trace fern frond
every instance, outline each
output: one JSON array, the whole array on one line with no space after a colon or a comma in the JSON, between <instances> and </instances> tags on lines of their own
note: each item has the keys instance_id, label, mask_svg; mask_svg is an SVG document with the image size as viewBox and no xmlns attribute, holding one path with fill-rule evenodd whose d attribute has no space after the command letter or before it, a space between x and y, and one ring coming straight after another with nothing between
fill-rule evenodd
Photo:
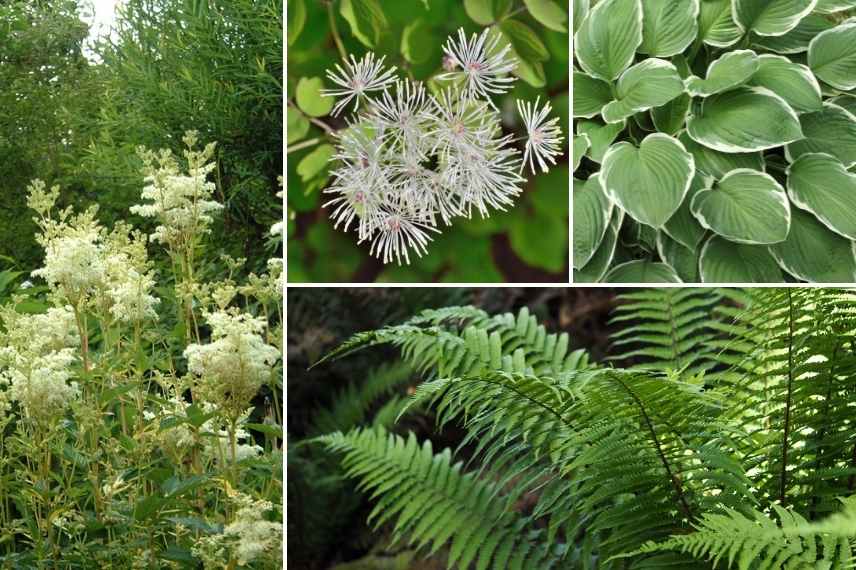
<instances>
[{"instance_id":1,"label":"fern frond","mask_svg":"<svg viewBox=\"0 0 856 570\"><path fill-rule=\"evenodd\" d=\"M745 514L726 508L720 513L708 513L703 516L693 533L673 537L661 543L648 543L631 555L672 550L690 554L697 558L712 561L716 567L722 562L724 567L742 570L758 570L787 568L804 569L835 569L851 567L854 561L853 540L856 536L856 496L845 501L842 511L819 522L811 523L795 511L772 505L779 522L756 510Z\"/></svg>"},{"instance_id":2,"label":"fern frond","mask_svg":"<svg viewBox=\"0 0 856 570\"><path fill-rule=\"evenodd\" d=\"M316 439L332 451L344 454L343 465L348 476L360 480L359 488L366 490L378 500L369 517L377 527L394 519L394 541L403 540L414 547L432 553L449 542L448 565L464 568L474 563L479 570L492 569L550 568L555 562L557 553L545 543L534 540L539 532L522 516L510 508L508 499L497 484L463 471L461 462L453 464L450 449L435 454L429 441L419 444L412 433L406 439L377 428L321 436Z\"/></svg>"}]
</instances>

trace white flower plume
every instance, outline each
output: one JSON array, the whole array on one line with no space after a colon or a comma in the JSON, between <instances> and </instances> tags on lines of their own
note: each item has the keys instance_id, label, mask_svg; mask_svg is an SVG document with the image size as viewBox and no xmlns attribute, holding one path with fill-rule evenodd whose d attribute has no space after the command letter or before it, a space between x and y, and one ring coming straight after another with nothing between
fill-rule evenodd
<instances>
[{"instance_id":1,"label":"white flower plume","mask_svg":"<svg viewBox=\"0 0 856 570\"><path fill-rule=\"evenodd\" d=\"M342 110L351 100L355 100L355 112L358 108L360 100L367 92L383 90L389 85L396 81L395 72L395 66L385 70L383 66L385 55L376 61L374 54L370 52L358 61L351 54L350 61L344 61L345 70L338 63L336 66L337 74L329 69L326 74L328 78L341 88L321 90L322 95L326 96L345 97L335 105L332 112L334 116L339 114Z\"/></svg>"},{"instance_id":2,"label":"white flower plume","mask_svg":"<svg viewBox=\"0 0 856 570\"><path fill-rule=\"evenodd\" d=\"M548 164L555 165L555 158L561 154L561 144L563 140L561 129L558 125L558 117L546 120L552 109L549 101L538 111L539 97L533 106L530 102L523 102L517 99L517 107L526 127L528 137L524 153L523 164L529 161L530 170L536 174L535 159L543 172L549 172Z\"/></svg>"}]
</instances>

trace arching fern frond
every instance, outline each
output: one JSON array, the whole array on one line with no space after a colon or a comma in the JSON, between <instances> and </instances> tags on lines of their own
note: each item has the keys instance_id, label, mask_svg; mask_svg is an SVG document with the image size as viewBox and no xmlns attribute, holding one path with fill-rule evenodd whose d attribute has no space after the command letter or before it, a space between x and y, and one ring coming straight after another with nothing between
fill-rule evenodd
<instances>
[{"instance_id":1,"label":"arching fern frond","mask_svg":"<svg viewBox=\"0 0 856 570\"><path fill-rule=\"evenodd\" d=\"M369 518L377 525L394 520L394 541L402 540L431 554L448 543L448 564L467 569L472 562L479 570L496 569L552 568L560 551L537 539L538 532L526 518L511 509L507 498L498 484L463 471L461 463L453 463L449 449L435 454L429 441L419 444L413 434L406 439L378 428L353 431L347 434L336 433L316 438L331 450L344 455L343 464L348 476L360 479L360 486L378 500Z\"/></svg>"}]
</instances>

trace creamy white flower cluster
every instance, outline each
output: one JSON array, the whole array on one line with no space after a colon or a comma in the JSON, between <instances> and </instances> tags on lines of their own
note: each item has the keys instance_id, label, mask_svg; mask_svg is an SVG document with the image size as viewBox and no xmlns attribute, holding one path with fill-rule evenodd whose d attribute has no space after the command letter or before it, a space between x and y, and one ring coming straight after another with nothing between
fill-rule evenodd
<instances>
[{"instance_id":1,"label":"creamy white flower cluster","mask_svg":"<svg viewBox=\"0 0 856 570\"><path fill-rule=\"evenodd\" d=\"M421 83L395 77L394 68L387 69L371 52L358 62L354 57L326 75L337 87L323 93L341 98L333 110L336 115L354 100L354 114L348 128L338 133L338 148L332 159L338 164L332 172L334 183L324 191L335 196L324 205L330 207L336 228L342 223L345 231L355 222L359 242L371 240L371 253L387 262L409 263L409 249L422 256L433 233L439 233L440 221L449 226L454 217L471 217L474 210L486 218L492 208L504 210L511 205L527 180L520 175L527 160L535 173L535 159L545 173L561 153L562 137L557 118L546 120L551 108L549 101L541 108L518 105L528 137L522 156L511 135L503 135L500 112L489 97L509 91L515 79L510 73L517 67L510 45L500 46L500 34L487 28L480 35L466 36L462 29L445 46L444 68L448 71L435 79L450 82L436 93L429 93Z\"/></svg>"},{"instance_id":2,"label":"creamy white flower cluster","mask_svg":"<svg viewBox=\"0 0 856 570\"><path fill-rule=\"evenodd\" d=\"M206 314L206 319L211 328L211 342L207 344L191 344L184 352L190 372L198 378L198 385L194 392L203 401L217 406L237 419L265 381L269 379L272 368L279 358L279 350L265 342L262 335L266 327L265 319L250 315L231 308L216 311Z\"/></svg>"},{"instance_id":3,"label":"creamy white flower cluster","mask_svg":"<svg viewBox=\"0 0 856 570\"><path fill-rule=\"evenodd\" d=\"M45 249L44 267L33 271L32 275L41 277L57 292L74 305L86 303L103 307L118 322L134 322L158 318L155 309L159 302L151 293L155 285L154 277L150 268L146 250L146 237L131 230L129 226L119 222L109 234L95 219L96 210L93 208L73 217L70 210L64 210L55 218L50 214L59 195L56 186L47 192L43 182L35 181L29 188L29 204L38 214L36 220L42 228L42 234L36 238Z\"/></svg>"},{"instance_id":4,"label":"creamy white flower cluster","mask_svg":"<svg viewBox=\"0 0 856 570\"><path fill-rule=\"evenodd\" d=\"M77 383L72 381L73 375L72 367L77 360L77 348L79 341L74 315L71 307L55 307L42 314L18 313L12 305L0 308L0 321L4 332L0 333L0 384L9 399L19 404L27 416L40 425L48 425L59 420L68 406L79 393Z\"/></svg>"},{"instance_id":5,"label":"creamy white flower cluster","mask_svg":"<svg viewBox=\"0 0 856 570\"><path fill-rule=\"evenodd\" d=\"M183 173L172 151L164 150L157 153L141 148L139 153L144 162L145 180L147 184L142 191L142 198L151 202L130 207L130 211L141 216L158 220L159 224L151 236L151 240L179 249L187 248L197 237L209 232L214 213L223 209L223 205L211 198L217 186L206 179L214 169L217 163L211 162L216 144L210 143L201 151L194 150L198 136L195 131L189 131L183 139L188 148L183 152L187 163L187 172Z\"/></svg>"}]
</instances>

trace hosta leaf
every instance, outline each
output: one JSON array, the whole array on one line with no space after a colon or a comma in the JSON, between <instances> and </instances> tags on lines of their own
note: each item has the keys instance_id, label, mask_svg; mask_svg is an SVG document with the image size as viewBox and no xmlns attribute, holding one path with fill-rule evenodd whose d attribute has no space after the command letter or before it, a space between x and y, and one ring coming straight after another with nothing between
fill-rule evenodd
<instances>
[{"instance_id":1,"label":"hosta leaf","mask_svg":"<svg viewBox=\"0 0 856 570\"><path fill-rule=\"evenodd\" d=\"M602 280L613 259L620 229L624 218L623 212L618 208L613 208L612 215L603 237L597 250L588 263L581 269L574 269L573 274L573 280L577 283L594 283Z\"/></svg>"},{"instance_id":2,"label":"hosta leaf","mask_svg":"<svg viewBox=\"0 0 856 570\"><path fill-rule=\"evenodd\" d=\"M581 24L585 19L588 14L590 7L590 0L572 0L573 16L573 31L576 32Z\"/></svg>"},{"instance_id":3,"label":"hosta leaf","mask_svg":"<svg viewBox=\"0 0 856 570\"><path fill-rule=\"evenodd\" d=\"M743 32L733 19L732 6L732 0L701 0L699 20L699 37L705 44L716 47L728 47L735 43L743 36Z\"/></svg>"},{"instance_id":4,"label":"hosta leaf","mask_svg":"<svg viewBox=\"0 0 856 570\"><path fill-rule=\"evenodd\" d=\"M780 54L793 54L806 52L812 39L821 32L834 27L835 24L825 17L818 14L810 14L801 20L794 29L781 36L752 36L752 45Z\"/></svg>"},{"instance_id":5,"label":"hosta leaf","mask_svg":"<svg viewBox=\"0 0 856 570\"><path fill-rule=\"evenodd\" d=\"M817 4L815 8L815 12L823 14L829 14L856 8L856 0L818 0Z\"/></svg>"},{"instance_id":6,"label":"hosta leaf","mask_svg":"<svg viewBox=\"0 0 856 570\"><path fill-rule=\"evenodd\" d=\"M602 0L595 5L581 25L575 37L575 54L580 65L589 75L609 81L616 79L624 70L632 64L636 50L642 42L642 9L640 0Z\"/></svg>"},{"instance_id":7,"label":"hosta leaf","mask_svg":"<svg viewBox=\"0 0 856 570\"><path fill-rule=\"evenodd\" d=\"M856 95L852 95L844 94L835 97L829 100L829 103L835 104L844 109L855 116L856 116Z\"/></svg>"},{"instance_id":8,"label":"hosta leaf","mask_svg":"<svg viewBox=\"0 0 856 570\"><path fill-rule=\"evenodd\" d=\"M692 139L707 147L727 153L753 152L776 147L801 139L803 135L800 126L799 119L794 110L779 96L766 89L759 87L739 87L739 88L712 96L704 100L699 115L690 115L687 124L687 132Z\"/></svg>"},{"instance_id":9,"label":"hosta leaf","mask_svg":"<svg viewBox=\"0 0 856 570\"><path fill-rule=\"evenodd\" d=\"M689 190L680 207L666 223L663 229L670 237L692 251L696 250L706 231L691 213L690 206L695 195L702 190L711 187L713 179L706 178L697 171L691 182Z\"/></svg>"},{"instance_id":10,"label":"hosta leaf","mask_svg":"<svg viewBox=\"0 0 856 570\"><path fill-rule=\"evenodd\" d=\"M808 53L808 65L818 78L832 86L845 91L856 89L856 22L848 22L825 31L816 36L810 43Z\"/></svg>"},{"instance_id":11,"label":"hosta leaf","mask_svg":"<svg viewBox=\"0 0 856 570\"><path fill-rule=\"evenodd\" d=\"M673 136L679 133L684 127L692 99L688 94L685 93L680 95L664 105L651 109L651 119L658 132L662 132Z\"/></svg>"},{"instance_id":12,"label":"hosta leaf","mask_svg":"<svg viewBox=\"0 0 856 570\"><path fill-rule=\"evenodd\" d=\"M603 192L599 181L599 177L596 173L585 182L573 179L573 267L582 268L591 260L604 237L612 215L613 205Z\"/></svg>"},{"instance_id":13,"label":"hosta leaf","mask_svg":"<svg viewBox=\"0 0 856 570\"><path fill-rule=\"evenodd\" d=\"M765 167L763 154L759 152L747 153L726 153L717 151L702 145L691 139L687 133L683 132L677 137L685 147L694 157L696 169L700 172L718 180L722 179L725 175L735 169L742 168L764 171Z\"/></svg>"},{"instance_id":14,"label":"hosta leaf","mask_svg":"<svg viewBox=\"0 0 856 570\"><path fill-rule=\"evenodd\" d=\"M718 236L714 236L702 247L699 261L701 281L705 283L773 283L782 281L782 272L766 246L757 245L737 244Z\"/></svg>"},{"instance_id":15,"label":"hosta leaf","mask_svg":"<svg viewBox=\"0 0 856 570\"><path fill-rule=\"evenodd\" d=\"M638 52L656 57L669 57L680 53L689 46L696 37L698 29L699 0L644 0L642 4L643 10L643 40Z\"/></svg>"},{"instance_id":16,"label":"hosta leaf","mask_svg":"<svg viewBox=\"0 0 856 570\"><path fill-rule=\"evenodd\" d=\"M822 223L832 230L852 240L856 240L856 175L849 173L838 159L828 154L805 153L788 168L788 194L795 205L814 214Z\"/></svg>"},{"instance_id":17,"label":"hosta leaf","mask_svg":"<svg viewBox=\"0 0 856 570\"><path fill-rule=\"evenodd\" d=\"M657 236L657 251L666 264L673 268L675 272L681 280L686 283L697 283L701 280L699 278L698 259L698 252L692 250L677 242L661 231Z\"/></svg>"},{"instance_id":18,"label":"hosta leaf","mask_svg":"<svg viewBox=\"0 0 856 570\"><path fill-rule=\"evenodd\" d=\"M623 263L610 270L604 280L609 283L681 283L681 280L673 268L665 263L661 263L642 260L636 260Z\"/></svg>"},{"instance_id":19,"label":"hosta leaf","mask_svg":"<svg viewBox=\"0 0 856 570\"><path fill-rule=\"evenodd\" d=\"M699 191L692 200L691 211L703 226L732 241L750 244L770 244L784 241L787 236L790 223L790 206L784 189L769 174L747 169L739 169L728 174L711 188Z\"/></svg>"},{"instance_id":20,"label":"hosta leaf","mask_svg":"<svg viewBox=\"0 0 856 570\"><path fill-rule=\"evenodd\" d=\"M775 55L766 54L759 57L759 69L750 80L749 84L765 87L783 98L798 113L817 111L822 108L822 102L820 86L810 69L804 65L792 62L786 57Z\"/></svg>"},{"instance_id":21,"label":"hosta leaf","mask_svg":"<svg viewBox=\"0 0 856 570\"><path fill-rule=\"evenodd\" d=\"M572 107L573 113L573 117L579 117L590 118L600 114L602 108L613 100L610 84L604 81L592 77L584 73L573 71L573 103Z\"/></svg>"},{"instance_id":22,"label":"hosta leaf","mask_svg":"<svg viewBox=\"0 0 856 570\"><path fill-rule=\"evenodd\" d=\"M572 163L573 161L572 170L574 171L578 168L581 160L586 153L590 145L589 137L583 133L582 135L573 136L572 153Z\"/></svg>"},{"instance_id":23,"label":"hosta leaf","mask_svg":"<svg viewBox=\"0 0 856 570\"><path fill-rule=\"evenodd\" d=\"M626 125L626 121L604 125L595 121L581 121L577 122L577 133L588 135L590 146L588 150L588 157L597 163L601 163L605 154L616 138L624 129Z\"/></svg>"},{"instance_id":24,"label":"hosta leaf","mask_svg":"<svg viewBox=\"0 0 856 570\"><path fill-rule=\"evenodd\" d=\"M795 208L792 212L791 230L786 241L769 246L770 252L784 270L802 280L811 282L834 283L851 283L856 281L856 256L854 252L853 242L832 232L811 214Z\"/></svg>"},{"instance_id":25,"label":"hosta leaf","mask_svg":"<svg viewBox=\"0 0 856 570\"><path fill-rule=\"evenodd\" d=\"M718 59L712 62L708 68L705 79L693 76L686 80L687 92L694 96L706 97L746 83L755 73L759 67L759 60L757 54L750 50L737 50L727 52Z\"/></svg>"},{"instance_id":26,"label":"hosta leaf","mask_svg":"<svg viewBox=\"0 0 856 570\"><path fill-rule=\"evenodd\" d=\"M822 110L814 113L805 114L800 116L800 121L805 138L788 145L786 149L786 156L792 161L807 153L821 152L830 154L838 158L848 169L856 164L856 117L841 107L828 102L823 104Z\"/></svg>"},{"instance_id":27,"label":"hosta leaf","mask_svg":"<svg viewBox=\"0 0 856 570\"><path fill-rule=\"evenodd\" d=\"M747 31L751 31L762 36L778 36L786 33L798 25L799 21L814 9L817 0L733 0L733 7L734 19L741 28Z\"/></svg>"},{"instance_id":28,"label":"hosta leaf","mask_svg":"<svg viewBox=\"0 0 856 570\"><path fill-rule=\"evenodd\" d=\"M618 122L636 113L665 104L682 94L684 90L684 86L675 66L664 60L653 58L649 58L627 69L620 77L617 83L616 92L617 99L604 106L602 113L603 119L608 123Z\"/></svg>"},{"instance_id":29,"label":"hosta leaf","mask_svg":"<svg viewBox=\"0 0 856 570\"><path fill-rule=\"evenodd\" d=\"M612 146L603 159L601 182L607 195L632 217L638 221L656 228L661 227L676 211L685 197L694 173L694 160L678 140L665 134L658 133L647 136L638 148L625 141Z\"/></svg>"},{"instance_id":30,"label":"hosta leaf","mask_svg":"<svg viewBox=\"0 0 856 570\"><path fill-rule=\"evenodd\" d=\"M552 0L524 0L524 3L532 17L546 27L559 32L567 32L566 24L568 18L566 12L557 3Z\"/></svg>"}]
</instances>

